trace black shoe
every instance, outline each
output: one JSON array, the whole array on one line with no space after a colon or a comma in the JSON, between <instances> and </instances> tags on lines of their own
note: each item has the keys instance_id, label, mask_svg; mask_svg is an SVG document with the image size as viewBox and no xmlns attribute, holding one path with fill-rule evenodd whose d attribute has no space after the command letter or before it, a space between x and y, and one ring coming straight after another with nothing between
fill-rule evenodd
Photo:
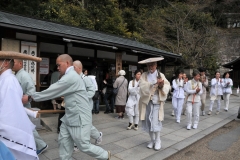
<instances>
[{"instance_id":1,"label":"black shoe","mask_svg":"<svg viewBox=\"0 0 240 160\"><path fill-rule=\"evenodd\" d=\"M240 119L240 114L238 114L237 118Z\"/></svg>"},{"instance_id":2,"label":"black shoe","mask_svg":"<svg viewBox=\"0 0 240 160\"><path fill-rule=\"evenodd\" d=\"M108 112L110 113L114 113L114 111L112 110L110 111Z\"/></svg>"},{"instance_id":3,"label":"black shoe","mask_svg":"<svg viewBox=\"0 0 240 160\"><path fill-rule=\"evenodd\" d=\"M109 114L109 111L105 111L104 114Z\"/></svg>"},{"instance_id":4,"label":"black shoe","mask_svg":"<svg viewBox=\"0 0 240 160\"><path fill-rule=\"evenodd\" d=\"M99 111L96 111L95 114L99 114Z\"/></svg>"},{"instance_id":5,"label":"black shoe","mask_svg":"<svg viewBox=\"0 0 240 160\"><path fill-rule=\"evenodd\" d=\"M36 151L37 155L39 155L45 151L46 149L47 151L48 145L47 145L41 149Z\"/></svg>"}]
</instances>

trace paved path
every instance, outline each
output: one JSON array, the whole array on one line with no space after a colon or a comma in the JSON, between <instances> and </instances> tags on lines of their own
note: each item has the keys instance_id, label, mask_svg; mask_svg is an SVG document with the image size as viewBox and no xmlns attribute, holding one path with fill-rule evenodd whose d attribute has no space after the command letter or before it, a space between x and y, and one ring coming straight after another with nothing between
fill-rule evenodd
<instances>
[{"instance_id":1,"label":"paved path","mask_svg":"<svg viewBox=\"0 0 240 160\"><path fill-rule=\"evenodd\" d=\"M199 125L197 129L186 130L186 116L182 116L181 124L176 123L174 117L170 116L172 108L171 102L166 102L164 110L165 112L165 118L163 122L163 128L161 134L162 147L160 151L156 151L152 149L147 149L146 146L150 139L149 135L141 130L141 126L138 131L132 130L126 130L128 123L128 119L120 120L114 118L117 114L105 114L101 111L99 115L93 115L93 124L99 131L103 132L103 141L100 146L107 150L110 150L112 154L111 160L158 160L166 158L176 153L186 147L199 140L205 136L211 133L236 118L239 106L239 97L232 95L230 98L230 103L229 110L230 111L226 112L222 109L219 115L215 115L216 108L215 106L212 115L200 116L200 120ZM53 114L49 115L45 115L41 120L53 131L40 130L39 133L49 146L48 150L39 156L40 160L55 160L59 159L57 139L58 138L57 129L57 114ZM94 160L91 157L81 152L75 152L73 155L73 159L80 160ZM206 111L208 110L209 102L209 98L206 103L207 107ZM94 139L90 142L94 143ZM222 102L222 107L223 109L223 100Z\"/></svg>"}]
</instances>

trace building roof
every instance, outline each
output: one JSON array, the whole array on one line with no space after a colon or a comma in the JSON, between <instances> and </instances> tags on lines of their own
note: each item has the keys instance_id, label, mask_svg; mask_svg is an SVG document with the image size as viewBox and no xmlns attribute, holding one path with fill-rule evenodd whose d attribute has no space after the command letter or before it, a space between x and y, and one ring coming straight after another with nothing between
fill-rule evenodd
<instances>
[{"instance_id":1,"label":"building roof","mask_svg":"<svg viewBox=\"0 0 240 160\"><path fill-rule=\"evenodd\" d=\"M122 48L131 50L136 53L151 54L149 55L163 56L177 58L181 58L181 56L177 54L171 53L136 41L130 39L124 38L117 36L96 31L88 30L56 23L51 22L32 18L22 16L14 14L4 12L0 11L0 26L15 29L34 32L39 33L44 33L46 34L60 36L67 39L80 40L86 42L92 42L105 45L109 45L114 46L118 48Z\"/></svg>"},{"instance_id":2,"label":"building roof","mask_svg":"<svg viewBox=\"0 0 240 160\"><path fill-rule=\"evenodd\" d=\"M226 64L222 65L224 67L232 69L240 69L240 57Z\"/></svg>"}]
</instances>

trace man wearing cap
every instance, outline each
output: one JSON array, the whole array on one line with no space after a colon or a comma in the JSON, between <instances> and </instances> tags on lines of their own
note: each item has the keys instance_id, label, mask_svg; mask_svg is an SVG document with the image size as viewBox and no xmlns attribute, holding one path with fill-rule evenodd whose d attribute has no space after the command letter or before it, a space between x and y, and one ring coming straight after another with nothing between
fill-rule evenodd
<instances>
[{"instance_id":1,"label":"man wearing cap","mask_svg":"<svg viewBox=\"0 0 240 160\"><path fill-rule=\"evenodd\" d=\"M206 99L208 84L208 79L206 75L205 74L206 69L202 67L200 67L199 69L200 75L201 73L200 80L201 84L202 82L202 87L201 102L201 112L202 116L205 116L205 112L204 110L206 103Z\"/></svg>"},{"instance_id":2,"label":"man wearing cap","mask_svg":"<svg viewBox=\"0 0 240 160\"><path fill-rule=\"evenodd\" d=\"M92 117L91 108L89 104L89 100L87 96L86 87L82 79L80 78L78 73L74 70L72 58L66 54L62 54L57 58L56 62L59 71L62 76L60 80L53 84L47 89L41 92L35 92L32 96L33 100L38 101L43 101L51 99L58 97L64 96L65 106L65 115L61 119L62 122L58 139L59 145L59 154L61 160L70 160L73 152L74 142L80 150L85 153L97 159L101 160L105 160L110 159L110 153L101 148L90 143L90 136L92 124ZM26 96L23 98L26 99Z\"/></svg>"},{"instance_id":3,"label":"man wearing cap","mask_svg":"<svg viewBox=\"0 0 240 160\"><path fill-rule=\"evenodd\" d=\"M170 85L169 81L165 78L164 74L160 73L157 69L157 61L163 60L162 56L157 58L150 58L139 62L137 63L143 64L147 64L148 72L144 72L141 77L139 86L140 88L140 99L139 103L140 113L140 119L142 122L142 129L149 133L151 140L151 141L147 146L147 148L153 148L153 145L155 150L160 150L161 147L160 132L162 128L162 124L161 121L162 121L164 117L164 113L163 106L167 97L167 95L170 89Z\"/></svg>"},{"instance_id":4,"label":"man wearing cap","mask_svg":"<svg viewBox=\"0 0 240 160\"><path fill-rule=\"evenodd\" d=\"M29 74L29 73L24 70L23 65L23 60L19 59L14 59L14 62L13 71L15 71L15 73L16 77L20 84L23 91L23 95L29 95L31 96L34 92L35 94L35 86L34 82L32 78ZM48 146L42 139L39 135L35 128L33 131L33 133L36 145L38 155L45 151L48 147ZM24 107L29 108L31 108L31 102L29 102L25 104L24 103Z\"/></svg>"},{"instance_id":5,"label":"man wearing cap","mask_svg":"<svg viewBox=\"0 0 240 160\"><path fill-rule=\"evenodd\" d=\"M29 119L23 106L22 102L22 98L23 92L21 87L17 79L12 73L13 60L12 59L15 54L8 52L0 51L0 110L0 139L9 149L12 153L15 159L24 160L33 160L38 159L36 152L36 145L34 140L33 131L35 127ZM23 55L17 52L18 56ZM3 54L6 58L1 58Z\"/></svg>"}]
</instances>

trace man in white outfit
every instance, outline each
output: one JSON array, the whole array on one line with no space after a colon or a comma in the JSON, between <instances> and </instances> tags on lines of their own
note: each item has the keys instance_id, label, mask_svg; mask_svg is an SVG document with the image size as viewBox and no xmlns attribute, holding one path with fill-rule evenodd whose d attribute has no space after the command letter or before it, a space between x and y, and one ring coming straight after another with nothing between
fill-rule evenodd
<instances>
[{"instance_id":1,"label":"man in white outfit","mask_svg":"<svg viewBox=\"0 0 240 160\"><path fill-rule=\"evenodd\" d=\"M144 72L141 77L139 85L140 89L140 98L139 103L140 115L140 119L142 122L142 126L143 130L149 133L151 140L151 141L147 146L147 148L151 148L150 149L154 147L155 150L160 150L161 147L160 132L162 128L162 124L161 121L163 120L164 116L164 112L163 107L165 102L167 98L167 95L170 89L170 85L169 81L165 78L164 74L160 73L157 69L157 61L163 60L162 56L155 58L150 58L139 62L137 63L143 64L147 64L148 70L148 72Z\"/></svg>"},{"instance_id":2,"label":"man in white outfit","mask_svg":"<svg viewBox=\"0 0 240 160\"><path fill-rule=\"evenodd\" d=\"M22 103L22 99L23 93L22 89L17 79L12 73L13 60L14 56L11 57L10 55L14 55L23 56L24 54L14 52L10 52L0 51L0 123L0 139L9 149L17 160L34 160L38 159L36 151L36 145L34 139L33 133L32 132L35 127L31 122L28 117ZM8 58L5 56L9 55Z\"/></svg>"}]
</instances>

